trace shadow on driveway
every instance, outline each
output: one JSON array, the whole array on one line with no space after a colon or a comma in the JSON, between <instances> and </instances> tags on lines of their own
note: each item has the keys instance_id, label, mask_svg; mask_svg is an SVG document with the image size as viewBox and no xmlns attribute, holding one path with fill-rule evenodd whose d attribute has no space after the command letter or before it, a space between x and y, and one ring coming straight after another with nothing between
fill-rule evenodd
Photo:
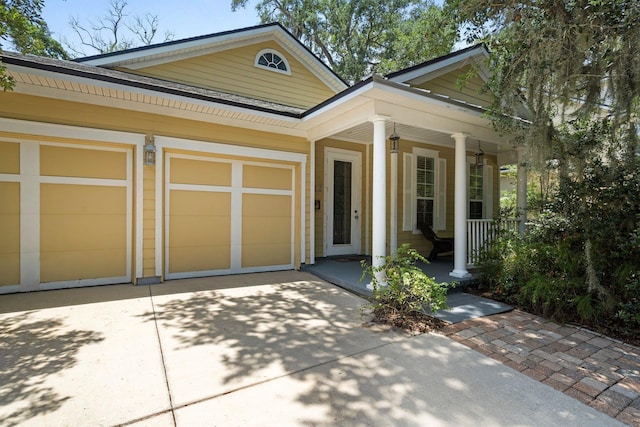
<instances>
[{"instance_id":1,"label":"shadow on driveway","mask_svg":"<svg viewBox=\"0 0 640 427\"><path fill-rule=\"evenodd\" d=\"M66 326L63 318L38 319L33 312L24 312L0 321L0 423L4 426L16 426L37 415L55 411L61 407L63 403L72 397L60 395L51 387L44 384L44 378L74 366L77 362L77 354L82 347L102 341L102 334L94 331L70 329Z\"/></svg>"}]
</instances>

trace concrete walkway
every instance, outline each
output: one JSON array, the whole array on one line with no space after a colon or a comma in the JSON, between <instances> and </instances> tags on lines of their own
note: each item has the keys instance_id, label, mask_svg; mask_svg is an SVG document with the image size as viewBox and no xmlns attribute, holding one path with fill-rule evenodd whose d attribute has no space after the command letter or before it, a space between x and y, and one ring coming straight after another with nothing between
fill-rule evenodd
<instances>
[{"instance_id":1,"label":"concrete walkway","mask_svg":"<svg viewBox=\"0 0 640 427\"><path fill-rule=\"evenodd\" d=\"M362 327L362 299L304 272L282 272L175 281L149 286L113 286L1 296L0 301L0 426L103 426L124 425L147 426L346 425L433 426L621 426L618 421L545 384L437 333L412 336Z\"/></svg>"},{"instance_id":2,"label":"concrete walkway","mask_svg":"<svg viewBox=\"0 0 640 427\"><path fill-rule=\"evenodd\" d=\"M439 311L432 315L450 323L455 323L484 316L511 311L512 306L475 295L464 293L464 288L470 283L477 280L473 277L463 280L453 278L449 274L453 269L453 260L443 257L428 264L419 261L416 265L420 268L430 277L434 278L437 283L450 283L452 287L449 291L447 298L448 309ZM365 260L370 264L370 257L357 256L353 257L339 257L317 258L315 263L304 268L316 276L356 294L367 298L372 296L372 290L367 287L370 280L363 280L360 260Z\"/></svg>"}]
</instances>

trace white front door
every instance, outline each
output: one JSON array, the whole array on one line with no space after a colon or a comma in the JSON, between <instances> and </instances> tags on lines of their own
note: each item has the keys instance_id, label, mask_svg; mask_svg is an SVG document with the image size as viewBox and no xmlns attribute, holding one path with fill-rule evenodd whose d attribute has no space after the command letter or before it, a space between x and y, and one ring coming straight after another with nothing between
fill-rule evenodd
<instances>
[{"instance_id":1,"label":"white front door","mask_svg":"<svg viewBox=\"0 0 640 427\"><path fill-rule=\"evenodd\" d=\"M325 256L337 255L358 254L362 251L360 243L361 237L361 153L357 152L326 147L325 152L325 204L326 208L325 215Z\"/></svg>"}]
</instances>

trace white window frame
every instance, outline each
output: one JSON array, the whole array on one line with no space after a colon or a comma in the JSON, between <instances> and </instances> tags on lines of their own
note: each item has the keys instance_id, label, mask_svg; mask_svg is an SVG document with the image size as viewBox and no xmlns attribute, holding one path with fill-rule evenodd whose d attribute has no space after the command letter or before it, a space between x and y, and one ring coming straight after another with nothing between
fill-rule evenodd
<instances>
[{"instance_id":1,"label":"white window frame","mask_svg":"<svg viewBox=\"0 0 640 427\"><path fill-rule=\"evenodd\" d=\"M446 229L446 159L440 158L439 151L435 150L418 147L414 147L412 153L404 153L403 160L403 209L404 207L402 231L410 231L416 234L422 233L417 228L417 156L432 158L434 159L434 216L433 227L434 231L438 231Z\"/></svg>"},{"instance_id":2,"label":"white window frame","mask_svg":"<svg viewBox=\"0 0 640 427\"><path fill-rule=\"evenodd\" d=\"M476 164L475 157L468 156L467 161L467 217L469 217L470 209L470 201L482 201L482 219L493 219L493 166L489 165L486 159L483 159L483 164L482 169L483 173L483 177L482 200L469 198L471 194L470 187L470 166Z\"/></svg>"},{"instance_id":3,"label":"white window frame","mask_svg":"<svg viewBox=\"0 0 640 427\"><path fill-rule=\"evenodd\" d=\"M278 51L274 49L264 49L259 51L256 56L254 62L254 66L258 68L276 72L287 75L291 75L291 69L288 61L284 55ZM266 66L258 63L260 59L264 54L270 54L277 55L282 61L285 64L286 70L282 70L277 68Z\"/></svg>"}]
</instances>

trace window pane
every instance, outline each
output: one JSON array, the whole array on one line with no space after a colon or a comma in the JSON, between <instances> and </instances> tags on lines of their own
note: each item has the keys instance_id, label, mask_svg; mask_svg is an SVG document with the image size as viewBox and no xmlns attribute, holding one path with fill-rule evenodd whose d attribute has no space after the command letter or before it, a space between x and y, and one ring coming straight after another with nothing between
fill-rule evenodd
<instances>
[{"instance_id":1,"label":"window pane","mask_svg":"<svg viewBox=\"0 0 640 427\"><path fill-rule=\"evenodd\" d=\"M334 231L333 240L333 244L351 244L351 203L352 197L351 193L352 185L352 162L336 161L334 163L334 204L333 227Z\"/></svg>"},{"instance_id":2,"label":"window pane","mask_svg":"<svg viewBox=\"0 0 640 427\"><path fill-rule=\"evenodd\" d=\"M417 222L418 228L422 225L426 225L433 226L433 200L425 199L419 199L417 202Z\"/></svg>"},{"instance_id":3,"label":"window pane","mask_svg":"<svg viewBox=\"0 0 640 427\"><path fill-rule=\"evenodd\" d=\"M482 219L483 217L483 211L482 207L483 203L478 201L471 201L469 207L469 218L472 219Z\"/></svg>"}]
</instances>

